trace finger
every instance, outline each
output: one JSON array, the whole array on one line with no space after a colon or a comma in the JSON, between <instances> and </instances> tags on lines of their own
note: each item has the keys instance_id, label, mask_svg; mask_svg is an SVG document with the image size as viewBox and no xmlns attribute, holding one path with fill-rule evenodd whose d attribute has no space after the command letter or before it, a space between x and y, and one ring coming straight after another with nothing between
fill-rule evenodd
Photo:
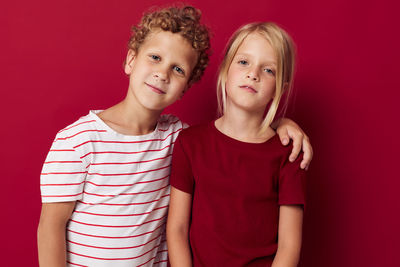
<instances>
[{"instance_id":1,"label":"finger","mask_svg":"<svg viewBox=\"0 0 400 267\"><path fill-rule=\"evenodd\" d=\"M310 142L308 137L306 135L303 139L303 146L302 148L304 153L302 163L301 161L300 167L307 170L311 162L313 155L313 150Z\"/></svg>"},{"instance_id":2,"label":"finger","mask_svg":"<svg viewBox=\"0 0 400 267\"><path fill-rule=\"evenodd\" d=\"M278 132L278 134L282 144L283 145L285 146L289 144L289 140L290 140L288 133L285 131L281 131L283 132Z\"/></svg>"},{"instance_id":3,"label":"finger","mask_svg":"<svg viewBox=\"0 0 400 267\"><path fill-rule=\"evenodd\" d=\"M285 147L288 143L289 145L290 138L287 130L286 129L286 128L279 127L276 131L276 132L279 136L281 142Z\"/></svg>"},{"instance_id":4,"label":"finger","mask_svg":"<svg viewBox=\"0 0 400 267\"><path fill-rule=\"evenodd\" d=\"M293 142L293 146L292 151L289 157L289 161L291 162L295 161L295 160L299 154L301 150L302 146L303 136L303 134L300 134L292 136Z\"/></svg>"}]
</instances>

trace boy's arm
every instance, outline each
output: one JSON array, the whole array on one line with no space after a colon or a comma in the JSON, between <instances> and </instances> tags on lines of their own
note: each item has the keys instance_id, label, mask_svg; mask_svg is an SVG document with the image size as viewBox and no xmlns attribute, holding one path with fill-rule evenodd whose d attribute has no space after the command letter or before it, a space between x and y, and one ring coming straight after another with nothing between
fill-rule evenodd
<instances>
[{"instance_id":1,"label":"boy's arm","mask_svg":"<svg viewBox=\"0 0 400 267\"><path fill-rule=\"evenodd\" d=\"M281 141L283 145L287 145L290 139L294 140L293 141L293 147L292 152L289 157L289 160L292 162L296 159L302 149L304 154L300 167L307 170L309 166L313 156L313 150L309 138L301 128L295 122L287 118L283 118L274 123L272 127L276 126L277 127L276 131L279 136Z\"/></svg>"},{"instance_id":2,"label":"boy's arm","mask_svg":"<svg viewBox=\"0 0 400 267\"><path fill-rule=\"evenodd\" d=\"M66 225L75 207L75 201L70 202L43 203L41 213L37 234L38 242L38 247L39 265L42 267L57 267L66 266Z\"/></svg>"},{"instance_id":3,"label":"boy's arm","mask_svg":"<svg viewBox=\"0 0 400 267\"><path fill-rule=\"evenodd\" d=\"M169 260L172 267L188 267L192 266L192 258L189 241L189 228L191 209L192 195L177 189L172 186L171 187L170 204L169 208L167 226L167 239Z\"/></svg>"},{"instance_id":4,"label":"boy's arm","mask_svg":"<svg viewBox=\"0 0 400 267\"><path fill-rule=\"evenodd\" d=\"M302 206L298 205L280 205L279 217L278 240L278 247L276 255L273 262L272 267L296 267L298 263L300 255L302 235L302 230L303 210Z\"/></svg>"}]
</instances>

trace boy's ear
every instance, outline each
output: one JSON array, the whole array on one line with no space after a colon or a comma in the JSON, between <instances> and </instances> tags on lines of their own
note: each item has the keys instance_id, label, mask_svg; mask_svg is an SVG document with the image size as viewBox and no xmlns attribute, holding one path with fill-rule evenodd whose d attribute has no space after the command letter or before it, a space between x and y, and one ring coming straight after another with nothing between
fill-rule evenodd
<instances>
[{"instance_id":1,"label":"boy's ear","mask_svg":"<svg viewBox=\"0 0 400 267\"><path fill-rule=\"evenodd\" d=\"M181 94L179 98L180 99L181 99L191 86L191 84L187 84Z\"/></svg>"},{"instance_id":2,"label":"boy's ear","mask_svg":"<svg viewBox=\"0 0 400 267\"><path fill-rule=\"evenodd\" d=\"M133 65L134 60L136 57L136 52L134 50L130 49L129 50L126 57L124 69L126 74L129 75L131 74L131 72Z\"/></svg>"}]
</instances>

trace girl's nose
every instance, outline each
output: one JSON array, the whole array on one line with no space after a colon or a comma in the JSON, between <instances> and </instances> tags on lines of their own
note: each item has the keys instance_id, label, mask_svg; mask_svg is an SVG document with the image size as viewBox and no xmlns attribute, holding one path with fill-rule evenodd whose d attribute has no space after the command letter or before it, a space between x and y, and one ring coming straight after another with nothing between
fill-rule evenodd
<instances>
[{"instance_id":1,"label":"girl's nose","mask_svg":"<svg viewBox=\"0 0 400 267\"><path fill-rule=\"evenodd\" d=\"M251 79L253 81L257 81L255 82L259 81L259 78L257 74L253 72L251 72L247 74L246 77L247 79Z\"/></svg>"}]
</instances>

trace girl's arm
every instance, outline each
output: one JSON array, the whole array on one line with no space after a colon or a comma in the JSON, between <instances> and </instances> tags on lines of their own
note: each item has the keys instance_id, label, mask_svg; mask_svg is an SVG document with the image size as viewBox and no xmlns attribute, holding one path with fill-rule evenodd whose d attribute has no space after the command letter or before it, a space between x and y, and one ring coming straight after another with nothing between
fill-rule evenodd
<instances>
[{"instance_id":1,"label":"girl's arm","mask_svg":"<svg viewBox=\"0 0 400 267\"><path fill-rule=\"evenodd\" d=\"M313 150L310 142L308 137L302 129L295 122L287 118L283 118L273 123L272 128L278 127L276 129L277 134L278 134L283 145L288 145L291 138L293 141L293 147L292 152L289 158L292 163L295 160L299 154L301 150L304 152L303 160L302 161L300 167L307 170L309 166L313 156Z\"/></svg>"},{"instance_id":2,"label":"girl's arm","mask_svg":"<svg viewBox=\"0 0 400 267\"><path fill-rule=\"evenodd\" d=\"M41 214L37 234L39 265L42 267L62 267L66 266L66 225L75 207L75 201L71 202L45 203L42 206Z\"/></svg>"},{"instance_id":3,"label":"girl's arm","mask_svg":"<svg viewBox=\"0 0 400 267\"><path fill-rule=\"evenodd\" d=\"M281 204L279 214L278 244L277 252L273 262L272 267L296 267L298 263L300 254L302 235L303 207L299 205L282 205Z\"/></svg>"},{"instance_id":4,"label":"girl's arm","mask_svg":"<svg viewBox=\"0 0 400 267\"><path fill-rule=\"evenodd\" d=\"M189 241L189 228L191 209L192 195L177 189L175 187L171 186L170 202L167 225L167 239L169 260L172 267L188 267L192 266L192 258Z\"/></svg>"}]
</instances>

